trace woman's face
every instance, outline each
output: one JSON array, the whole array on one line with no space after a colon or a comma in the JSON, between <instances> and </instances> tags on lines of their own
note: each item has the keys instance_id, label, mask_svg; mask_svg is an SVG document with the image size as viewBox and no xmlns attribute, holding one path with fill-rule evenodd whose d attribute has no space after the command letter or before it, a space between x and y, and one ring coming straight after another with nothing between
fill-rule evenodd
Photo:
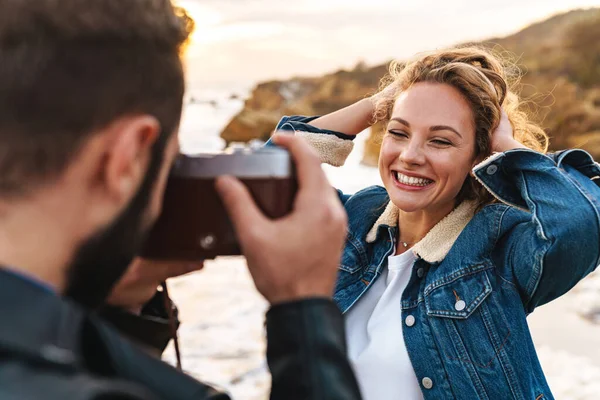
<instances>
[{"instance_id":1,"label":"woman's face","mask_svg":"<svg viewBox=\"0 0 600 400\"><path fill-rule=\"evenodd\" d=\"M427 211L438 213L442 211L449 212L455 207L455 200L464 182L475 163L475 131L473 114L469 105L458 90L447 84L420 82L400 94L395 103L381 148L379 163L380 174L392 202L400 209L406 212Z\"/></svg>"}]
</instances>

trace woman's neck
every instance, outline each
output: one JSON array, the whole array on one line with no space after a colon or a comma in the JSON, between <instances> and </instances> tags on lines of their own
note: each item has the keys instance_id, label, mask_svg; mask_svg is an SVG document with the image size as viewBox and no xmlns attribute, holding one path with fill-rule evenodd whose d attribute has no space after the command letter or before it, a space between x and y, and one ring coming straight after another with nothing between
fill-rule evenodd
<instances>
[{"instance_id":1,"label":"woman's neck","mask_svg":"<svg viewBox=\"0 0 600 400\"><path fill-rule=\"evenodd\" d=\"M396 250L396 254L402 253L425 237L430 230L456 207L454 203L450 203L446 206L438 207L434 210L421 210L414 212L406 212L400 209L398 217L399 236Z\"/></svg>"}]
</instances>

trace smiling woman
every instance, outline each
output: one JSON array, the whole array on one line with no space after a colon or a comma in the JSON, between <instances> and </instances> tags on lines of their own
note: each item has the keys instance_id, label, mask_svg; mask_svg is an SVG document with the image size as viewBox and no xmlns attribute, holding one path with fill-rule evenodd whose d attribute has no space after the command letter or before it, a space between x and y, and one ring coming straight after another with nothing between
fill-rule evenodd
<instances>
[{"instance_id":1,"label":"smiling woman","mask_svg":"<svg viewBox=\"0 0 600 400\"><path fill-rule=\"evenodd\" d=\"M283 117L277 128L304 136L320 154L323 162L341 165L351 149L354 136L378 120L388 124L379 159L379 170L384 187L372 186L352 195L339 193L349 218L348 238L340 266L334 298L345 315L349 357L353 363L365 399L398 398L413 400L426 398L461 399L549 399L553 398L539 363L525 317L537 307L563 295L600 263L600 208L600 187L591 179L600 172L590 155L578 149L546 155L547 137L543 130L529 121L507 79L507 70L497 57L479 48L456 48L423 55L405 65L392 65L389 86L374 96L323 117Z\"/></svg>"}]
</instances>

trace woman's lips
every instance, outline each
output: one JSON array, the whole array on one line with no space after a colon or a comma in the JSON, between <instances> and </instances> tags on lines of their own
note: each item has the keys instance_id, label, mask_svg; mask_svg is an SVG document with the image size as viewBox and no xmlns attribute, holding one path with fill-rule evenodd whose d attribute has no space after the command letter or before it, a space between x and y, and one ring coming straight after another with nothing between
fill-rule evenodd
<instances>
[{"instance_id":1,"label":"woman's lips","mask_svg":"<svg viewBox=\"0 0 600 400\"><path fill-rule=\"evenodd\" d=\"M395 184L402 189L415 191L422 190L426 189L432 186L435 182L432 180L425 178L410 176L403 174L398 171L392 171L392 176Z\"/></svg>"}]
</instances>

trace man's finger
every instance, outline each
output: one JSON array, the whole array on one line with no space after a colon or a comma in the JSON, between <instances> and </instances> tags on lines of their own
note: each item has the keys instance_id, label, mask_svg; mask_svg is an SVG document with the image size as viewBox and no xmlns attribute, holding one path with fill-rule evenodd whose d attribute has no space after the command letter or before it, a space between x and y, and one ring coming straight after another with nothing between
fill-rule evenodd
<instances>
[{"instance_id":1,"label":"man's finger","mask_svg":"<svg viewBox=\"0 0 600 400\"><path fill-rule=\"evenodd\" d=\"M329 189L330 185L322 169L320 160L314 149L300 137L284 134L277 134L272 138L276 144L287 149L291 154L295 162L299 186L300 190L306 189L310 192L317 190L324 190L325 186Z\"/></svg>"},{"instance_id":2,"label":"man's finger","mask_svg":"<svg viewBox=\"0 0 600 400\"><path fill-rule=\"evenodd\" d=\"M141 258L136 258L127 273L123 279L127 282L147 282L162 281L169 278L184 275L193 272L201 270L204 266L203 262L197 262L174 260L156 260Z\"/></svg>"},{"instance_id":3,"label":"man's finger","mask_svg":"<svg viewBox=\"0 0 600 400\"><path fill-rule=\"evenodd\" d=\"M259 209L246 186L238 180L229 176L218 177L216 184L216 188L220 196L238 235L239 236L251 228L263 223L267 219Z\"/></svg>"},{"instance_id":4,"label":"man's finger","mask_svg":"<svg viewBox=\"0 0 600 400\"><path fill-rule=\"evenodd\" d=\"M178 277L184 275L201 270L204 266L204 262L189 262L176 261L172 262L169 262L164 272L165 275L163 280L170 278Z\"/></svg>"}]
</instances>

